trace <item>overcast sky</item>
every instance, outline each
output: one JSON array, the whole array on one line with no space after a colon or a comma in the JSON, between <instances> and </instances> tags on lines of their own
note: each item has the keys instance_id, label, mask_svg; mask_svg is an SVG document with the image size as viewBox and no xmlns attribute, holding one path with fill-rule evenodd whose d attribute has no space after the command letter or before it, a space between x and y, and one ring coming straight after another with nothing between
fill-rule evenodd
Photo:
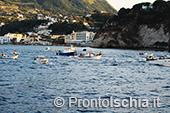
<instances>
[{"instance_id":1,"label":"overcast sky","mask_svg":"<svg viewBox=\"0 0 170 113\"><path fill-rule=\"evenodd\" d=\"M138 3L146 2L150 2L152 3L157 0L106 0L117 10L118 10L123 7L126 8L132 8L132 6Z\"/></svg>"}]
</instances>

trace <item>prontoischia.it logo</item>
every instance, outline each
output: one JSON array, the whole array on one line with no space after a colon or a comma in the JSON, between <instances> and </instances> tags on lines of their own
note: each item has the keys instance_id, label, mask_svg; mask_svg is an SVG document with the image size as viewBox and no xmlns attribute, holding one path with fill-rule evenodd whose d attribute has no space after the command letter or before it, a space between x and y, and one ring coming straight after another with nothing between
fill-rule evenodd
<instances>
[{"instance_id":1,"label":"prontoischia.it logo","mask_svg":"<svg viewBox=\"0 0 170 113\"><path fill-rule=\"evenodd\" d=\"M78 108L119 108L121 107L126 108L130 107L128 108L147 108L151 107L153 108L160 107L160 101L159 97L153 98L152 101L149 101L149 99L140 99L140 98L138 99L130 97L129 97L125 99L119 99L115 98L115 99L111 96L110 98L104 99L100 97L99 97L95 99L82 99L75 97L69 97L65 102L65 99L61 97L58 97L54 99L54 105L57 107L63 107L66 103L67 102L68 107L70 107L70 108L74 106L74 107L76 106Z\"/></svg>"}]
</instances>

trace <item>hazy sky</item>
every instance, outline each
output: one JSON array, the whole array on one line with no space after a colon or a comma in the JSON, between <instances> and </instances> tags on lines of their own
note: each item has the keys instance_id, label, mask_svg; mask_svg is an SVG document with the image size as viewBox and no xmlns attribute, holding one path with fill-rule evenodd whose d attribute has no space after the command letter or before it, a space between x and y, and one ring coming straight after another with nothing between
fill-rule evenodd
<instances>
[{"instance_id":1,"label":"hazy sky","mask_svg":"<svg viewBox=\"0 0 170 113\"><path fill-rule=\"evenodd\" d=\"M132 6L138 3L146 2L150 2L152 3L157 0L107 0L114 8L118 10L123 7L126 8L132 8Z\"/></svg>"}]
</instances>

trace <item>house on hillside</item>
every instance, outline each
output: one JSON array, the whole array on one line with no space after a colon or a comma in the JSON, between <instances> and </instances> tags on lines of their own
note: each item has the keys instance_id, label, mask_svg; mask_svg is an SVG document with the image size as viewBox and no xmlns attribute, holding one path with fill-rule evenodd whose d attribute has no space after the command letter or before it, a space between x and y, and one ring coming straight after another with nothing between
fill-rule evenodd
<instances>
[{"instance_id":1,"label":"house on hillside","mask_svg":"<svg viewBox=\"0 0 170 113\"><path fill-rule=\"evenodd\" d=\"M0 27L1 27L6 24L4 22L0 22Z\"/></svg>"}]
</instances>

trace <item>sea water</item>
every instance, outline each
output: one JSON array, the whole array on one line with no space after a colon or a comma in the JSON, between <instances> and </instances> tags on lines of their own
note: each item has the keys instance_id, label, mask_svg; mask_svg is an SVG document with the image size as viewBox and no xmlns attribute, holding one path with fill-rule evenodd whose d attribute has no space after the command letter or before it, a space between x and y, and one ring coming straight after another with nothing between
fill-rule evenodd
<instances>
[{"instance_id":1,"label":"sea water","mask_svg":"<svg viewBox=\"0 0 170 113\"><path fill-rule=\"evenodd\" d=\"M138 62L139 52L153 53L156 55L165 55L169 52L144 51L138 50L104 49L98 49L90 48L86 47L86 49L95 53L102 51L102 56L100 60L80 60L73 57L59 56L55 56L55 49L62 50L67 47L57 46L51 46L52 51L45 51L46 46L24 46L4 45L0 45L0 53L5 52L6 55L13 55L13 51L17 50L19 56L17 60L5 59L0 59L0 113L10 113L14 112L17 113L24 112L39 113L43 113L74 112L72 113L79 112L136 112L170 112L170 67L151 65L147 62ZM65 99L70 97L74 97L84 99L95 99L99 97L106 99L110 97L124 99L131 97L138 99L143 98L148 99L150 103L152 98L159 97L161 105L157 108L138 108L134 107L122 108L124 107L116 108L90 108L78 107L75 105L69 108L67 104L60 108L55 107L53 102L56 97L61 97ZM36 57L39 55L43 55L50 60L48 64L35 64L33 61L34 57ZM77 51L81 51L84 49L81 47L76 47ZM66 103L68 102L66 99Z\"/></svg>"}]
</instances>

